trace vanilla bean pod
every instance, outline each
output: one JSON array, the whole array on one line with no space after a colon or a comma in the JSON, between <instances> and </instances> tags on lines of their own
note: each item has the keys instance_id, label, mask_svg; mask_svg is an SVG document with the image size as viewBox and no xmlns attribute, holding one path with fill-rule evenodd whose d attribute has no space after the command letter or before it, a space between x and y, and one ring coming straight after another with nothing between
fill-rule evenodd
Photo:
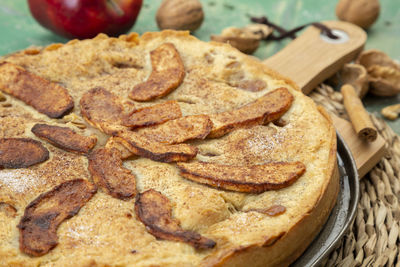
<instances>
[{"instance_id":1,"label":"vanilla bean pod","mask_svg":"<svg viewBox=\"0 0 400 267\"><path fill-rule=\"evenodd\" d=\"M290 30L287 30L269 21L268 18L264 17L256 18L258 17L252 17L251 20L253 22L267 25L267 26L271 27L280 33L279 37L274 35L274 34L269 35L265 40L273 40L278 41L287 38L295 39L296 37L296 33L306 27L311 25L319 29L320 29L322 34L327 36L332 39L338 39L339 37L333 33L333 32L330 28L323 24L318 22L308 23L307 24L296 27Z\"/></svg>"},{"instance_id":2,"label":"vanilla bean pod","mask_svg":"<svg viewBox=\"0 0 400 267\"><path fill-rule=\"evenodd\" d=\"M287 34L288 31L282 27L273 23L270 21L269 21L267 17L263 16L264 17L258 17L260 18L255 17L251 17L251 21L255 23L262 24L264 24L270 27L271 27L282 35ZM291 34L290 36L286 36L294 39L296 38L295 34ZM278 38L274 36L273 38ZM269 39L268 37L267 39Z\"/></svg>"}]
</instances>

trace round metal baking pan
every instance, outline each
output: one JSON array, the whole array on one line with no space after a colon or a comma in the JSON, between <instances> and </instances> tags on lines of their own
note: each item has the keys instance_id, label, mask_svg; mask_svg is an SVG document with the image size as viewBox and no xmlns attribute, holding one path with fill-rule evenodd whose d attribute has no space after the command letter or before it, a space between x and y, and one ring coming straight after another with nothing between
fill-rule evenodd
<instances>
[{"instance_id":1,"label":"round metal baking pan","mask_svg":"<svg viewBox=\"0 0 400 267\"><path fill-rule=\"evenodd\" d=\"M337 144L337 154L340 177L340 188L336 204L331 213L326 223L320 232L300 258L290 266L295 267L300 267L309 266L316 267L320 265L323 259L329 255L331 251L335 249L336 246L343 236L355 218L356 210L359 198L359 179L355 162L349 149L338 133Z\"/></svg>"}]
</instances>

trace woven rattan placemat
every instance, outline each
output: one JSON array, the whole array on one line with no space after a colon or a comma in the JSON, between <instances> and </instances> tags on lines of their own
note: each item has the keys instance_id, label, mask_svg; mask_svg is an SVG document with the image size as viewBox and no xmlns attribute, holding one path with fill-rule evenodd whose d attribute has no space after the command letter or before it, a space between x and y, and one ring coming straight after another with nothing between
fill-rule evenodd
<instances>
[{"instance_id":1,"label":"woven rattan placemat","mask_svg":"<svg viewBox=\"0 0 400 267\"><path fill-rule=\"evenodd\" d=\"M400 177L400 138L382 119L372 114L372 120L381 135L386 141L386 147L387 151L384 157L360 182L360 199L355 220L347 234L343 238L337 247L324 262L323 266L390 266L400 267ZM330 112L347 119L347 116L342 101L342 96L339 92L335 91L329 86L323 84L316 88L310 96L314 101L323 106Z\"/></svg>"}]
</instances>

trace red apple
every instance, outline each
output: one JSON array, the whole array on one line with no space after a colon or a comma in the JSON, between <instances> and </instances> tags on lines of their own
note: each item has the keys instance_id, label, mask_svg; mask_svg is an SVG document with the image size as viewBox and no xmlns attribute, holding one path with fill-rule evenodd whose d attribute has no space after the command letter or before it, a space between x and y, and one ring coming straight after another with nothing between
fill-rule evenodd
<instances>
[{"instance_id":1,"label":"red apple","mask_svg":"<svg viewBox=\"0 0 400 267\"><path fill-rule=\"evenodd\" d=\"M142 0L28 0L30 10L34 18L44 27L60 35L70 38L77 38L82 39L95 37L98 33L105 33L111 36L117 36L126 32L132 27L138 15L142 5Z\"/></svg>"}]
</instances>

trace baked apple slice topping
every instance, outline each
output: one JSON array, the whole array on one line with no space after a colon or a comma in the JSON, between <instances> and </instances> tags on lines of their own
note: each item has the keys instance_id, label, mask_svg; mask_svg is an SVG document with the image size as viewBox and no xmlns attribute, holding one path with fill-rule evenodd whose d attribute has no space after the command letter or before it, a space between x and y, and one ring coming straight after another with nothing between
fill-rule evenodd
<instances>
[{"instance_id":1,"label":"baked apple slice topping","mask_svg":"<svg viewBox=\"0 0 400 267\"><path fill-rule=\"evenodd\" d=\"M181 172L182 176L188 179L199 183L206 184L210 186L227 190L250 193L261 193L270 190L275 190L287 187L292 184L305 172L306 168L304 164L300 162L273 162L260 165L244 166L234 166L203 162L194 162L190 163L176 163Z\"/></svg>"},{"instance_id":2,"label":"baked apple slice topping","mask_svg":"<svg viewBox=\"0 0 400 267\"><path fill-rule=\"evenodd\" d=\"M257 92L262 90L266 88L267 86L266 82L262 81L264 80L254 79L256 80L243 80L236 82L232 83L231 85L238 88L252 92Z\"/></svg>"},{"instance_id":3,"label":"baked apple slice topping","mask_svg":"<svg viewBox=\"0 0 400 267\"><path fill-rule=\"evenodd\" d=\"M186 144L182 144L170 145L164 144L151 140L144 136L140 134L134 132L126 131L122 131L118 133L118 137L121 137L120 141L124 140L123 145L126 147L134 154L157 161L164 162L170 162L187 161L193 159L197 154L198 150L196 147Z\"/></svg>"},{"instance_id":4,"label":"baked apple slice topping","mask_svg":"<svg viewBox=\"0 0 400 267\"><path fill-rule=\"evenodd\" d=\"M276 205L274 205L263 211L266 214L270 216L277 216L282 214L286 212L286 207L278 204Z\"/></svg>"},{"instance_id":5,"label":"baked apple slice topping","mask_svg":"<svg viewBox=\"0 0 400 267\"><path fill-rule=\"evenodd\" d=\"M87 122L106 133L111 135L122 128L121 124L124 114L124 108L121 100L115 95L103 88L93 88L87 92L83 95L80 101L81 114Z\"/></svg>"},{"instance_id":6,"label":"baked apple slice topping","mask_svg":"<svg viewBox=\"0 0 400 267\"><path fill-rule=\"evenodd\" d=\"M249 127L260 124L265 124L278 119L289 110L294 98L287 89L282 87L268 93L256 100L240 108L233 110L211 115L209 115L214 125L208 137L213 138L221 137L227 133L239 128Z\"/></svg>"},{"instance_id":7,"label":"baked apple slice topping","mask_svg":"<svg viewBox=\"0 0 400 267\"><path fill-rule=\"evenodd\" d=\"M123 125L131 128L132 129L160 124L170 120L173 120L182 117L181 109L177 101L167 101L162 103L136 110L132 114L125 117L122 123Z\"/></svg>"},{"instance_id":8,"label":"baked apple slice topping","mask_svg":"<svg viewBox=\"0 0 400 267\"><path fill-rule=\"evenodd\" d=\"M282 214L286 212L286 207L278 204L274 205L271 206L271 207L264 209L248 209L244 211L247 212L251 212L253 211L265 214L272 217L281 215Z\"/></svg>"},{"instance_id":9,"label":"baked apple slice topping","mask_svg":"<svg viewBox=\"0 0 400 267\"><path fill-rule=\"evenodd\" d=\"M149 232L157 238L165 240L178 241L187 243L198 249L204 249L213 248L216 244L213 240L206 238L195 232L182 229L178 220L172 217L172 206L169 199L156 190L151 189L139 194L135 203L135 210L137 217L146 227Z\"/></svg>"},{"instance_id":10,"label":"baked apple slice topping","mask_svg":"<svg viewBox=\"0 0 400 267\"><path fill-rule=\"evenodd\" d=\"M168 146L168 145L180 143L193 139L204 139L208 134L212 127L212 123L208 116L204 115L197 115L193 116L188 116L166 122L160 125L140 129L135 132L126 131L117 133L118 136L110 137L105 147L117 149L121 154L121 158L124 159L128 158L134 154L145 156L144 152L141 148L148 151L147 157L154 159L156 159L159 152L164 153L164 156L158 155L165 158L160 161L167 161L188 160L196 155L196 151L193 149L187 150L187 148L191 148L187 145L175 146ZM183 154L185 150L189 151L189 154L177 156L179 155L168 154L168 149L172 153L176 153L178 148L182 150ZM161 152L161 148L165 151L166 152Z\"/></svg>"},{"instance_id":11,"label":"baked apple slice topping","mask_svg":"<svg viewBox=\"0 0 400 267\"><path fill-rule=\"evenodd\" d=\"M5 168L13 169L20 168L26 168L33 165L43 162L49 159L49 151L38 141L28 138L0 138L0 169Z\"/></svg>"},{"instance_id":12,"label":"baked apple slice topping","mask_svg":"<svg viewBox=\"0 0 400 267\"><path fill-rule=\"evenodd\" d=\"M126 144L126 141L119 137L115 136L111 136L107 141L105 148L109 149L109 150L113 149L117 150L120 154L120 158L122 159L126 159L129 158L133 155L134 155L125 144Z\"/></svg>"},{"instance_id":13,"label":"baked apple slice topping","mask_svg":"<svg viewBox=\"0 0 400 267\"><path fill-rule=\"evenodd\" d=\"M123 163L120 157L120 153L115 149L99 148L101 149L94 150L88 157L89 162L88 169L95 184L105 189L107 193L115 198L122 199L128 199L136 195L136 177L131 171L123 167Z\"/></svg>"},{"instance_id":14,"label":"baked apple slice topping","mask_svg":"<svg viewBox=\"0 0 400 267\"><path fill-rule=\"evenodd\" d=\"M58 244L57 229L62 222L76 215L79 211L91 198L96 192L95 186L89 182L83 179L76 179L67 181L55 187L51 190L40 195L27 206L18 226L20 233L19 243L21 251L31 256L41 256L47 253Z\"/></svg>"},{"instance_id":15,"label":"baked apple slice topping","mask_svg":"<svg viewBox=\"0 0 400 267\"><path fill-rule=\"evenodd\" d=\"M96 145L97 141L97 137L93 136L85 136L78 134L70 128L44 124L36 124L31 130L36 136L50 143L55 146L70 152L74 152L80 154L86 154Z\"/></svg>"},{"instance_id":16,"label":"baked apple slice topping","mask_svg":"<svg viewBox=\"0 0 400 267\"><path fill-rule=\"evenodd\" d=\"M38 111L52 118L61 118L73 109L74 105L73 99L65 88L55 83L51 82L25 70L24 68L8 62L4 62L0 64L0 90L13 96L31 106Z\"/></svg>"},{"instance_id":17,"label":"baked apple slice topping","mask_svg":"<svg viewBox=\"0 0 400 267\"><path fill-rule=\"evenodd\" d=\"M146 81L135 86L129 95L130 98L137 101L147 101L165 96L178 87L183 81L185 74L185 69L181 58L173 43L164 43L154 50L150 52L152 71L149 77Z\"/></svg>"},{"instance_id":18,"label":"baked apple slice topping","mask_svg":"<svg viewBox=\"0 0 400 267\"><path fill-rule=\"evenodd\" d=\"M177 119L168 121L160 125L144 128L137 131L138 133L147 137L148 139L165 144L173 144L182 143L188 140L197 139L204 139L208 135L212 128L212 123L208 115L194 115L192 116L187 116Z\"/></svg>"}]
</instances>

